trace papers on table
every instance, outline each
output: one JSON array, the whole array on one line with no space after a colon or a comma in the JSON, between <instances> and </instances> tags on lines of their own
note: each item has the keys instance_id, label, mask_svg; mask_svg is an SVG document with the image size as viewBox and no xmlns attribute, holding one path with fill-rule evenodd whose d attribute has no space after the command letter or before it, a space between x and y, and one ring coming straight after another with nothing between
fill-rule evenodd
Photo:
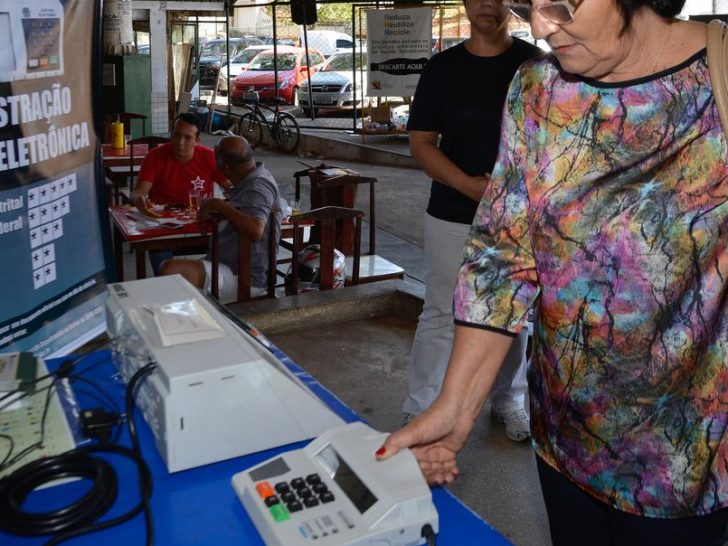
<instances>
[{"instance_id":1,"label":"papers on table","mask_svg":"<svg viewBox=\"0 0 728 546\"><path fill-rule=\"evenodd\" d=\"M37 459L61 454L76 447L76 437L70 427L78 427L77 403L66 380L56 380L52 376L38 382L37 379L47 375L48 371L43 359L37 359L31 367L34 373L33 378L28 390L21 391L22 398L8 406L9 399L3 401L0 413L0 429L4 437L0 442L0 458L5 466L0 472L0 478L5 477L21 466Z\"/></svg>"},{"instance_id":2,"label":"papers on table","mask_svg":"<svg viewBox=\"0 0 728 546\"><path fill-rule=\"evenodd\" d=\"M162 227L170 229L177 229L194 221L193 219L189 218L164 217L154 218L145 215L136 210L131 210L126 212L126 216L136 221L142 227L151 228Z\"/></svg>"}]
</instances>

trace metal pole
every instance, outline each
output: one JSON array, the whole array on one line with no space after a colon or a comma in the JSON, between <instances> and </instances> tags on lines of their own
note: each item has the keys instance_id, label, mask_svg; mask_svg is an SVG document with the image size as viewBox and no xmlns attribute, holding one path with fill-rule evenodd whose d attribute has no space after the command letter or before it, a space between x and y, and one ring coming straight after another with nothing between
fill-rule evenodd
<instances>
[{"instance_id":1,"label":"metal pole","mask_svg":"<svg viewBox=\"0 0 728 546\"><path fill-rule=\"evenodd\" d=\"M353 58L352 59L352 79L353 113L352 119L353 123L353 131L356 132L357 128L357 65L356 61L357 59L356 26L356 6L352 3L352 32L354 40L352 51ZM359 31L361 36L361 9L360 11ZM359 53L361 56L361 44L359 44ZM362 110L364 105L363 96L362 97Z\"/></svg>"},{"instance_id":2,"label":"metal pole","mask_svg":"<svg viewBox=\"0 0 728 546\"><path fill-rule=\"evenodd\" d=\"M197 11L195 13L195 49L194 53L195 63L195 78L198 83L198 104L200 99L199 86L200 75L199 52L199 15Z\"/></svg>"},{"instance_id":3,"label":"metal pole","mask_svg":"<svg viewBox=\"0 0 728 546\"><path fill-rule=\"evenodd\" d=\"M277 0L275 0L273 4L273 36L274 66L273 64L274 72L274 96L276 100L276 109L278 109L279 105L277 101L279 94L278 74L277 53Z\"/></svg>"},{"instance_id":4,"label":"metal pole","mask_svg":"<svg viewBox=\"0 0 728 546\"><path fill-rule=\"evenodd\" d=\"M231 103L230 99L232 90L230 84L230 57L229 34L229 22L228 9L234 14L234 0L226 0L225 5L226 44L226 54L227 58L226 81L227 96L226 121L226 127L230 127L232 117L231 114ZM228 3L232 1L232 4Z\"/></svg>"},{"instance_id":5,"label":"metal pole","mask_svg":"<svg viewBox=\"0 0 728 546\"><path fill-rule=\"evenodd\" d=\"M305 4L306 0L302 0L304 43L306 60L307 70L307 78L309 94L309 101L311 117L312 120L315 119L311 83L311 66L310 62L307 35L307 24L306 13L307 9Z\"/></svg>"}]
</instances>

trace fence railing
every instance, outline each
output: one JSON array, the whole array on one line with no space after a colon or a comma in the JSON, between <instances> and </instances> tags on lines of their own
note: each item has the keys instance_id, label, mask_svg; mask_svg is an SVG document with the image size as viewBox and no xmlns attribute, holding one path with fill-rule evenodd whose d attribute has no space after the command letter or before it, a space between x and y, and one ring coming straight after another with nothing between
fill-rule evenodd
<instances>
[{"instance_id":1,"label":"fence railing","mask_svg":"<svg viewBox=\"0 0 728 546\"><path fill-rule=\"evenodd\" d=\"M367 42L369 33L366 14L368 10L392 9L390 5L372 1L352 3L318 3L316 24L306 25L305 37L303 27L292 22L290 3L253 4L235 7L231 25L236 35L260 40L259 50L264 50L264 45L277 48L277 55L268 54L267 63L246 64L250 59L231 58L228 67L223 70L223 75L230 74L222 90L234 106L238 96L253 86L264 99L279 96L288 104L284 108L296 117L302 127L392 134L401 132L408 116L409 96L384 97L368 95L367 68ZM426 3L432 8L432 44L431 55L460 43L470 36L470 26L461 0ZM728 12L728 0L694 0L687 8L723 13ZM529 26L512 17L509 23L510 33L533 42ZM187 40L191 31L185 27L184 33ZM229 54L239 55L240 50Z\"/></svg>"}]
</instances>

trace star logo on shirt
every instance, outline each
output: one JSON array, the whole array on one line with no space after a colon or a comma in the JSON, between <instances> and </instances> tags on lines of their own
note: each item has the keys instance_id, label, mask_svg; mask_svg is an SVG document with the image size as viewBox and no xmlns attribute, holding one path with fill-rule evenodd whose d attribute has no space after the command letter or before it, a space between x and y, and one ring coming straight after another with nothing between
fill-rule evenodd
<instances>
[{"instance_id":1,"label":"star logo on shirt","mask_svg":"<svg viewBox=\"0 0 728 546\"><path fill-rule=\"evenodd\" d=\"M191 182L194 190L200 192L204 190L205 184L205 180L202 179L198 176L193 180Z\"/></svg>"}]
</instances>

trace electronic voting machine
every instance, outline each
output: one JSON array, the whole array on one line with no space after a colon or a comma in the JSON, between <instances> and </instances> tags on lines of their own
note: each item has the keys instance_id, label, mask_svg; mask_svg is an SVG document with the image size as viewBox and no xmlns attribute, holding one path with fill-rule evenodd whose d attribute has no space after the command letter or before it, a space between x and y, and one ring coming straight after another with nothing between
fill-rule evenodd
<instances>
[{"instance_id":1,"label":"electronic voting machine","mask_svg":"<svg viewBox=\"0 0 728 546\"><path fill-rule=\"evenodd\" d=\"M154 361L158 367L138 388L136 402L152 432L158 449L170 473L312 438L345 422L324 404L308 387L267 349L228 319L199 291L179 275L174 275L110 284L106 306L108 331L112 341L112 359L126 382L143 366Z\"/></svg>"},{"instance_id":2,"label":"electronic voting machine","mask_svg":"<svg viewBox=\"0 0 728 546\"><path fill-rule=\"evenodd\" d=\"M377 461L374 454L388 434L375 431L363 423L356 422L326 431L303 449L286 452L233 476L232 485L267 546L405 546L426 544L422 529L429 525L434 534L438 532L438 516L431 497L431 493L410 450L402 450L389 459Z\"/></svg>"}]
</instances>

